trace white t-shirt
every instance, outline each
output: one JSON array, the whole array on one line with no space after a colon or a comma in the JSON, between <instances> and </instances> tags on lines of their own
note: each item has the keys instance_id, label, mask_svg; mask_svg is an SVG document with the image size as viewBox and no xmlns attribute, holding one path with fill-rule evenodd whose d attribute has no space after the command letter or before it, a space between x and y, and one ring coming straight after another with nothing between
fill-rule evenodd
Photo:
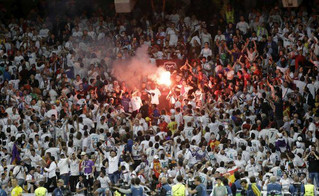
<instances>
[{"instance_id":1,"label":"white t-shirt","mask_svg":"<svg viewBox=\"0 0 319 196\"><path fill-rule=\"evenodd\" d=\"M298 86L299 91L301 94L302 95L303 95L305 86L308 85L304 82L299 80L295 80L293 81L296 85L297 88Z\"/></svg>"},{"instance_id":2,"label":"white t-shirt","mask_svg":"<svg viewBox=\"0 0 319 196\"><path fill-rule=\"evenodd\" d=\"M234 70L229 70L226 74L227 80L232 80L234 78L234 74L235 74Z\"/></svg>"},{"instance_id":3,"label":"white t-shirt","mask_svg":"<svg viewBox=\"0 0 319 196\"><path fill-rule=\"evenodd\" d=\"M120 155L118 151L117 156L114 157L108 156L109 164L109 174L113 174L114 172L118 171L119 155Z\"/></svg>"},{"instance_id":4,"label":"white t-shirt","mask_svg":"<svg viewBox=\"0 0 319 196\"><path fill-rule=\"evenodd\" d=\"M179 114L175 114L175 119L177 123L178 127L179 126L183 123L183 118L182 113L177 113Z\"/></svg>"},{"instance_id":5,"label":"white t-shirt","mask_svg":"<svg viewBox=\"0 0 319 196\"><path fill-rule=\"evenodd\" d=\"M209 56L212 56L212 50L209 48L203 48L201 51L200 55L201 55L206 58Z\"/></svg>"},{"instance_id":6,"label":"white t-shirt","mask_svg":"<svg viewBox=\"0 0 319 196\"><path fill-rule=\"evenodd\" d=\"M109 188L109 185L111 182L108 176L105 176L103 177L100 176L96 179L100 181L101 187L102 188Z\"/></svg>"},{"instance_id":7,"label":"white t-shirt","mask_svg":"<svg viewBox=\"0 0 319 196\"><path fill-rule=\"evenodd\" d=\"M159 98L161 95L161 94L160 90L156 88L157 89L152 90L148 90L148 91L151 95L151 104L155 104L158 105L159 103Z\"/></svg>"},{"instance_id":8,"label":"white t-shirt","mask_svg":"<svg viewBox=\"0 0 319 196\"><path fill-rule=\"evenodd\" d=\"M252 146L255 152L257 152L259 149L260 145L261 145L259 140L253 139L255 140L251 140Z\"/></svg>"},{"instance_id":9,"label":"white t-shirt","mask_svg":"<svg viewBox=\"0 0 319 196\"><path fill-rule=\"evenodd\" d=\"M70 162L70 175L73 176L78 176L80 173L79 168L79 164L80 164L79 160L76 159L74 160L71 159Z\"/></svg>"},{"instance_id":10,"label":"white t-shirt","mask_svg":"<svg viewBox=\"0 0 319 196\"><path fill-rule=\"evenodd\" d=\"M216 35L214 39L215 43L218 39L218 41L226 40L225 37L226 36L222 34L220 35Z\"/></svg>"},{"instance_id":11,"label":"white t-shirt","mask_svg":"<svg viewBox=\"0 0 319 196\"><path fill-rule=\"evenodd\" d=\"M51 162L50 166L48 167L50 168L44 168L45 171L48 172L48 178L52 178L56 176L56 168L57 166L55 162Z\"/></svg>"},{"instance_id":12,"label":"white t-shirt","mask_svg":"<svg viewBox=\"0 0 319 196\"><path fill-rule=\"evenodd\" d=\"M235 160L234 162L236 166L243 169L243 167L244 169L246 165L246 161L244 160Z\"/></svg>"},{"instance_id":13,"label":"white t-shirt","mask_svg":"<svg viewBox=\"0 0 319 196\"><path fill-rule=\"evenodd\" d=\"M193 132L194 128L192 127L185 127L183 131L185 135L185 136L188 140L192 140L191 139L193 136Z\"/></svg>"},{"instance_id":14,"label":"white t-shirt","mask_svg":"<svg viewBox=\"0 0 319 196\"><path fill-rule=\"evenodd\" d=\"M140 97L139 96L136 96L132 97L131 101L132 111L136 111L140 109L142 105L142 102Z\"/></svg>"},{"instance_id":15,"label":"white t-shirt","mask_svg":"<svg viewBox=\"0 0 319 196\"><path fill-rule=\"evenodd\" d=\"M188 122L192 122L193 121L193 117L191 116L187 116L189 115L183 117L184 123L184 125L187 125Z\"/></svg>"},{"instance_id":16,"label":"white t-shirt","mask_svg":"<svg viewBox=\"0 0 319 196\"><path fill-rule=\"evenodd\" d=\"M269 143L275 143L278 132L279 133L277 129L271 128L269 129L268 130L267 135L269 139Z\"/></svg>"},{"instance_id":17,"label":"white t-shirt","mask_svg":"<svg viewBox=\"0 0 319 196\"><path fill-rule=\"evenodd\" d=\"M24 176L25 168L24 170L23 166L15 166L13 170L13 176L15 176L15 178L20 179L24 179L25 177Z\"/></svg>"},{"instance_id":18,"label":"white t-shirt","mask_svg":"<svg viewBox=\"0 0 319 196\"><path fill-rule=\"evenodd\" d=\"M69 172L69 166L68 159L66 158L62 159L61 158L59 162L58 163L58 167L61 175L64 174L68 174Z\"/></svg>"},{"instance_id":19,"label":"white t-shirt","mask_svg":"<svg viewBox=\"0 0 319 196\"><path fill-rule=\"evenodd\" d=\"M206 42L209 43L210 43L210 42L212 38L211 34L210 33L204 34L206 33L202 33L201 36L202 43L205 44Z\"/></svg>"},{"instance_id":20,"label":"white t-shirt","mask_svg":"<svg viewBox=\"0 0 319 196\"><path fill-rule=\"evenodd\" d=\"M40 155L36 154L35 155L35 156L30 155L29 157L31 160L31 165L32 167L36 167L38 165L39 161L43 160L42 159Z\"/></svg>"},{"instance_id":21,"label":"white t-shirt","mask_svg":"<svg viewBox=\"0 0 319 196\"><path fill-rule=\"evenodd\" d=\"M193 36L190 42L190 43L192 46L193 47L197 46L195 45L195 41L199 44L201 44L200 38L198 36L194 36L194 38Z\"/></svg>"},{"instance_id":22,"label":"white t-shirt","mask_svg":"<svg viewBox=\"0 0 319 196\"><path fill-rule=\"evenodd\" d=\"M305 162L297 155L296 154L293 160L293 163L295 167L300 167L304 166Z\"/></svg>"},{"instance_id":23,"label":"white t-shirt","mask_svg":"<svg viewBox=\"0 0 319 196\"><path fill-rule=\"evenodd\" d=\"M249 27L248 23L244 21L241 21L237 23L236 28L243 32L243 34L246 34L248 29L249 29Z\"/></svg>"},{"instance_id":24,"label":"white t-shirt","mask_svg":"<svg viewBox=\"0 0 319 196\"><path fill-rule=\"evenodd\" d=\"M155 148L151 147L148 147L146 150L146 154L149 162L151 162L152 161L155 154Z\"/></svg>"},{"instance_id":25,"label":"white t-shirt","mask_svg":"<svg viewBox=\"0 0 319 196\"><path fill-rule=\"evenodd\" d=\"M53 155L56 161L57 159L58 161L58 155L60 151L60 149L55 147L50 147L52 148L48 148L45 152L46 153L50 152L52 157Z\"/></svg>"},{"instance_id":26,"label":"white t-shirt","mask_svg":"<svg viewBox=\"0 0 319 196\"><path fill-rule=\"evenodd\" d=\"M250 62L255 60L256 56L257 56L257 52L256 51L250 52L249 50L247 51L248 59Z\"/></svg>"},{"instance_id":27,"label":"white t-shirt","mask_svg":"<svg viewBox=\"0 0 319 196\"><path fill-rule=\"evenodd\" d=\"M169 27L166 32L170 37L169 44L171 46L175 46L177 44L178 38L175 31L173 30L175 29L173 29ZM177 30L175 28L176 32Z\"/></svg>"}]
</instances>

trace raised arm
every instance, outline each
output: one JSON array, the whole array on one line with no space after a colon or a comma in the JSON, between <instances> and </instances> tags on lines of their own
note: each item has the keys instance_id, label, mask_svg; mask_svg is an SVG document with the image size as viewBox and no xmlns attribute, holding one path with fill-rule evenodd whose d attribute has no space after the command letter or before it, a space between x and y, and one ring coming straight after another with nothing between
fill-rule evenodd
<instances>
[{"instance_id":1,"label":"raised arm","mask_svg":"<svg viewBox=\"0 0 319 196\"><path fill-rule=\"evenodd\" d=\"M256 42L257 41L253 40L254 47L254 51L257 52L257 47Z\"/></svg>"},{"instance_id":2,"label":"raised arm","mask_svg":"<svg viewBox=\"0 0 319 196\"><path fill-rule=\"evenodd\" d=\"M232 54L232 53L229 49L225 41L224 46L226 51L230 54Z\"/></svg>"},{"instance_id":3,"label":"raised arm","mask_svg":"<svg viewBox=\"0 0 319 196\"><path fill-rule=\"evenodd\" d=\"M249 40L247 40L242 50L241 51L243 54L247 48L248 44L249 44Z\"/></svg>"},{"instance_id":4,"label":"raised arm","mask_svg":"<svg viewBox=\"0 0 319 196\"><path fill-rule=\"evenodd\" d=\"M275 97L275 92L274 88L269 82L269 80L267 80L267 84L271 89L271 95L274 99Z\"/></svg>"}]
</instances>

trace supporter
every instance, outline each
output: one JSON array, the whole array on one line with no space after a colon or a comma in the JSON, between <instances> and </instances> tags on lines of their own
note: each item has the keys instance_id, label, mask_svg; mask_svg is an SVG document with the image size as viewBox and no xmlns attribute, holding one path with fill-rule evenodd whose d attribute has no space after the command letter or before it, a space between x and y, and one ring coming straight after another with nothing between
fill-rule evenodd
<instances>
[{"instance_id":1,"label":"supporter","mask_svg":"<svg viewBox=\"0 0 319 196\"><path fill-rule=\"evenodd\" d=\"M102 194L109 195L109 190L111 182L109 178L109 177L106 176L105 171L101 171L100 175L97 179L100 183L100 188L96 190L95 194Z\"/></svg>"},{"instance_id":2,"label":"supporter","mask_svg":"<svg viewBox=\"0 0 319 196\"><path fill-rule=\"evenodd\" d=\"M46 183L45 188L47 188L49 192L52 192L55 188L57 183L56 182L56 168L57 166L55 162L55 158L53 156L49 155L47 155L47 165L44 169L47 173L48 171L48 178Z\"/></svg>"},{"instance_id":3,"label":"supporter","mask_svg":"<svg viewBox=\"0 0 319 196\"><path fill-rule=\"evenodd\" d=\"M194 179L194 185L196 185L195 189L187 188L187 189L190 194L194 194L196 193L198 195L205 196L207 195L207 191L205 186L202 181L200 176L196 176Z\"/></svg>"},{"instance_id":4,"label":"supporter","mask_svg":"<svg viewBox=\"0 0 319 196\"><path fill-rule=\"evenodd\" d=\"M65 154L63 153L62 152L60 156L61 158L57 165L59 169L60 173L60 177L64 182L65 184L63 185L67 186L69 183L69 165L68 160L69 159L65 158Z\"/></svg>"},{"instance_id":5,"label":"supporter","mask_svg":"<svg viewBox=\"0 0 319 196\"><path fill-rule=\"evenodd\" d=\"M299 177L297 176L295 176L293 180L294 180L292 184L291 184L289 188L289 193L290 191L291 195L303 195L305 192L304 184L301 182L300 181Z\"/></svg>"},{"instance_id":6,"label":"supporter","mask_svg":"<svg viewBox=\"0 0 319 196\"><path fill-rule=\"evenodd\" d=\"M219 178L214 179L218 182L217 183L213 190L211 194L211 196L224 196L228 194L227 192L227 188L222 184L222 180Z\"/></svg>"},{"instance_id":7,"label":"supporter","mask_svg":"<svg viewBox=\"0 0 319 196\"><path fill-rule=\"evenodd\" d=\"M73 152L71 159L69 157L68 161L70 164L70 176L69 180L70 190L73 192L77 191L76 190L76 186L79 178L80 172L80 161L77 156Z\"/></svg>"},{"instance_id":8,"label":"supporter","mask_svg":"<svg viewBox=\"0 0 319 196\"><path fill-rule=\"evenodd\" d=\"M153 104L158 105L159 103L159 96L161 96L161 92L160 91L156 86L157 85L152 85L152 86L151 90L146 90L146 92L150 94L151 98L151 104Z\"/></svg>"},{"instance_id":9,"label":"supporter","mask_svg":"<svg viewBox=\"0 0 319 196\"><path fill-rule=\"evenodd\" d=\"M117 188L119 187L113 187L123 193L129 194L130 192L133 196L134 195L140 196L143 195L144 191L142 186L140 185L141 181L139 178L134 178L132 181L132 183L131 188L127 190L128 189Z\"/></svg>"},{"instance_id":10,"label":"supporter","mask_svg":"<svg viewBox=\"0 0 319 196\"><path fill-rule=\"evenodd\" d=\"M314 146L311 146L309 151L307 149L308 153L304 159L308 161L308 167L309 177L313 183L315 180L317 184L317 181L319 184L319 174L317 164L318 166L319 155L317 151L315 150ZM318 183L316 186L318 187Z\"/></svg>"},{"instance_id":11,"label":"supporter","mask_svg":"<svg viewBox=\"0 0 319 196\"><path fill-rule=\"evenodd\" d=\"M245 21L244 16L240 16L240 21L237 23L236 28L240 30L245 36L247 32L249 28L249 27L248 23Z\"/></svg>"},{"instance_id":12,"label":"supporter","mask_svg":"<svg viewBox=\"0 0 319 196\"><path fill-rule=\"evenodd\" d=\"M241 179L240 174L240 173L236 171L234 174L235 180L231 187L232 193L234 195L236 195L237 192L241 192L242 189L241 184L240 177Z\"/></svg>"},{"instance_id":13,"label":"supporter","mask_svg":"<svg viewBox=\"0 0 319 196\"><path fill-rule=\"evenodd\" d=\"M29 192L33 193L36 187L35 186L35 168L30 168L29 171L28 175L26 176L27 188L28 192Z\"/></svg>"},{"instance_id":14,"label":"supporter","mask_svg":"<svg viewBox=\"0 0 319 196\"><path fill-rule=\"evenodd\" d=\"M277 180L276 176L271 176L270 178L270 182L267 186L267 195L275 194L276 195L281 195L282 188L281 185L276 182Z\"/></svg>"},{"instance_id":15,"label":"supporter","mask_svg":"<svg viewBox=\"0 0 319 196\"><path fill-rule=\"evenodd\" d=\"M85 182L85 187L87 187L89 192L90 190L91 192L90 187L94 186L93 185L94 181L94 173L95 169L94 162L88 158L90 157L85 153L83 153L83 159L81 163L82 172L85 177L84 184Z\"/></svg>"},{"instance_id":16,"label":"supporter","mask_svg":"<svg viewBox=\"0 0 319 196\"><path fill-rule=\"evenodd\" d=\"M256 178L254 177L250 177L250 183L247 191L247 195L256 196L261 195L261 188L260 186L256 184Z\"/></svg>"},{"instance_id":17,"label":"supporter","mask_svg":"<svg viewBox=\"0 0 319 196\"><path fill-rule=\"evenodd\" d=\"M227 194L228 196L232 195L232 191L230 185L229 187L229 182L227 178L223 178L222 182L224 186L225 186L227 190Z\"/></svg>"},{"instance_id":18,"label":"supporter","mask_svg":"<svg viewBox=\"0 0 319 196\"><path fill-rule=\"evenodd\" d=\"M161 178L161 183L162 187L160 191L160 194L161 196L172 195L172 188L168 183L167 179L164 177Z\"/></svg>"},{"instance_id":19,"label":"supporter","mask_svg":"<svg viewBox=\"0 0 319 196\"><path fill-rule=\"evenodd\" d=\"M0 187L0 195L5 196L7 196L7 192L6 194L5 190L2 189L2 184Z\"/></svg>"},{"instance_id":20,"label":"supporter","mask_svg":"<svg viewBox=\"0 0 319 196\"><path fill-rule=\"evenodd\" d=\"M239 193L238 191L236 194L243 195L247 195L248 193L248 183L246 179L242 179L241 182L241 186L242 188Z\"/></svg>"},{"instance_id":21,"label":"supporter","mask_svg":"<svg viewBox=\"0 0 319 196\"><path fill-rule=\"evenodd\" d=\"M52 194L53 196L66 195L67 195L66 192L68 189L65 189L64 186L65 182L61 179L60 178L57 182L57 186L54 190Z\"/></svg>"},{"instance_id":22,"label":"supporter","mask_svg":"<svg viewBox=\"0 0 319 196\"><path fill-rule=\"evenodd\" d=\"M26 176L25 168L22 166L20 161L19 160L16 164L16 166L14 167L12 175L15 176L15 177L18 181L18 185L21 186L23 186L25 181L25 174Z\"/></svg>"},{"instance_id":23,"label":"supporter","mask_svg":"<svg viewBox=\"0 0 319 196\"><path fill-rule=\"evenodd\" d=\"M77 182L76 189L76 193L81 196L86 195L87 193L87 189L88 189L86 185L85 187L84 180L84 176L80 175L79 177L79 181Z\"/></svg>"}]
</instances>

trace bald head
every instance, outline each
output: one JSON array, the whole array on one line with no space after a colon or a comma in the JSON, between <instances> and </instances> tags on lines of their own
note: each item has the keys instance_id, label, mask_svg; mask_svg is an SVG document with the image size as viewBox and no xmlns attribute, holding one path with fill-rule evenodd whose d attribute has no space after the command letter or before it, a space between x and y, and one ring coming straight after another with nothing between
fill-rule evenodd
<instances>
[{"instance_id":1,"label":"bald head","mask_svg":"<svg viewBox=\"0 0 319 196\"><path fill-rule=\"evenodd\" d=\"M166 177L162 177L161 180L162 185L163 184L167 183L167 178Z\"/></svg>"}]
</instances>

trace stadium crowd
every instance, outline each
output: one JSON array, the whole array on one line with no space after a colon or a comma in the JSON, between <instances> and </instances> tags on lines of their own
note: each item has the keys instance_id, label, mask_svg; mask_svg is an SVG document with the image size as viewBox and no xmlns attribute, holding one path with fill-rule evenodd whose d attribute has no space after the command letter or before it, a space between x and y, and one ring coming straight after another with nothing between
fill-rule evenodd
<instances>
[{"instance_id":1,"label":"stadium crowd","mask_svg":"<svg viewBox=\"0 0 319 196\"><path fill-rule=\"evenodd\" d=\"M84 12L78 16L71 17L63 15L50 20L33 11L25 18L12 18L1 23L0 68L1 91L0 122L0 195L21 195L28 193L43 195L48 192L54 195L112 195L129 194L133 196L152 195L182 196L189 195L205 196L209 194L213 196L239 195L260 196L263 190L268 195L315 195L319 185L319 89L319 19L315 6L311 9L302 6L294 9L286 9L275 5L239 12L235 5L226 1L221 6L221 12L214 15L211 21L202 21L194 14L189 16L190 2L186 0L179 7L163 12L165 5L152 3L152 14L135 14L109 16L100 9L89 15ZM184 64L171 72L172 84L163 101L162 88L153 81L144 77L139 86L131 87L113 75L114 62L124 62L134 57L136 49L146 45L150 63L154 63L158 60L183 60ZM137 77L131 80L141 80Z\"/></svg>"}]
</instances>

